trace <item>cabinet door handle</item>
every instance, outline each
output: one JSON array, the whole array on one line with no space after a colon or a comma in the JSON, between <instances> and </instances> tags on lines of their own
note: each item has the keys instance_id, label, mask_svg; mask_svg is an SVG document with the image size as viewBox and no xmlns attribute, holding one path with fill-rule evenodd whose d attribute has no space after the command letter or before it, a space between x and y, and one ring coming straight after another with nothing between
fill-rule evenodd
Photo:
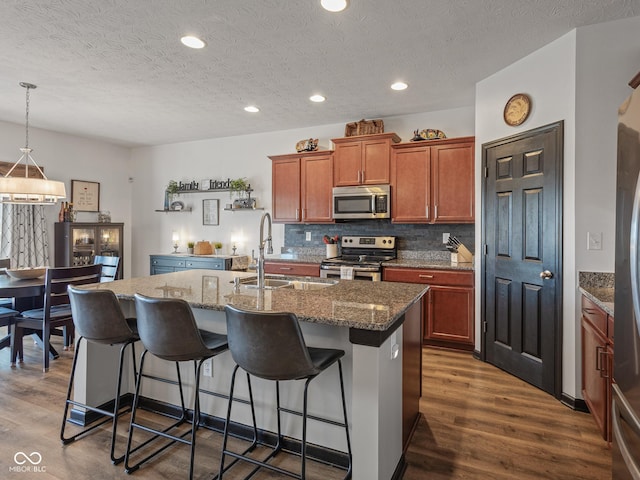
<instances>
[{"instance_id":1,"label":"cabinet door handle","mask_svg":"<svg viewBox=\"0 0 640 480\"><path fill-rule=\"evenodd\" d=\"M295 220L299 220L299 209L296 209Z\"/></svg>"},{"instance_id":2,"label":"cabinet door handle","mask_svg":"<svg viewBox=\"0 0 640 480\"><path fill-rule=\"evenodd\" d=\"M426 217L428 220L429 216L429 205L426 205Z\"/></svg>"},{"instance_id":3,"label":"cabinet door handle","mask_svg":"<svg viewBox=\"0 0 640 480\"><path fill-rule=\"evenodd\" d=\"M359 169L357 172L357 183L361 183L361 179L360 181L361 176L361 172Z\"/></svg>"},{"instance_id":4,"label":"cabinet door handle","mask_svg":"<svg viewBox=\"0 0 640 480\"><path fill-rule=\"evenodd\" d=\"M284 271L288 271L292 270L292 267L280 267L279 269Z\"/></svg>"},{"instance_id":5,"label":"cabinet door handle","mask_svg":"<svg viewBox=\"0 0 640 480\"><path fill-rule=\"evenodd\" d=\"M302 219L305 219L306 217L306 210L304 207L302 210Z\"/></svg>"},{"instance_id":6,"label":"cabinet door handle","mask_svg":"<svg viewBox=\"0 0 640 480\"><path fill-rule=\"evenodd\" d=\"M432 275L422 274L418 274L419 278L426 278L431 279L435 277Z\"/></svg>"},{"instance_id":7,"label":"cabinet door handle","mask_svg":"<svg viewBox=\"0 0 640 480\"><path fill-rule=\"evenodd\" d=\"M438 205L435 205L434 210L434 218L437 219L438 217Z\"/></svg>"},{"instance_id":8,"label":"cabinet door handle","mask_svg":"<svg viewBox=\"0 0 640 480\"><path fill-rule=\"evenodd\" d=\"M365 182L365 172L363 169L361 172L361 178L362 176L361 183L363 183Z\"/></svg>"},{"instance_id":9,"label":"cabinet door handle","mask_svg":"<svg viewBox=\"0 0 640 480\"><path fill-rule=\"evenodd\" d=\"M602 368L601 355L603 347L599 346L596 346L596 365L595 367L598 372L599 370L601 377L602 375Z\"/></svg>"}]
</instances>

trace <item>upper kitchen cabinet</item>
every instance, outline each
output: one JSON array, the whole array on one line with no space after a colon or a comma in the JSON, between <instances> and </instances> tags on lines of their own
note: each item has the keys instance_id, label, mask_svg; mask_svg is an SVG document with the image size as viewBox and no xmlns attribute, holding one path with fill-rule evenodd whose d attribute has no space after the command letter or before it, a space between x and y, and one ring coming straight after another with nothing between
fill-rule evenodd
<instances>
[{"instance_id":1,"label":"upper kitchen cabinet","mask_svg":"<svg viewBox=\"0 0 640 480\"><path fill-rule=\"evenodd\" d=\"M474 137L453 138L395 145L391 149L392 222L397 223L474 223Z\"/></svg>"},{"instance_id":2,"label":"upper kitchen cabinet","mask_svg":"<svg viewBox=\"0 0 640 480\"><path fill-rule=\"evenodd\" d=\"M333 157L332 151L317 151L268 157L272 160L272 203L273 221L279 223L333 223L332 216Z\"/></svg>"},{"instance_id":3,"label":"upper kitchen cabinet","mask_svg":"<svg viewBox=\"0 0 640 480\"><path fill-rule=\"evenodd\" d=\"M334 160L334 186L372 185L379 184L388 184L390 180L390 172L389 163L392 143L400 143L400 138L394 133L385 133L381 134L367 135L332 139L335 147Z\"/></svg>"}]
</instances>

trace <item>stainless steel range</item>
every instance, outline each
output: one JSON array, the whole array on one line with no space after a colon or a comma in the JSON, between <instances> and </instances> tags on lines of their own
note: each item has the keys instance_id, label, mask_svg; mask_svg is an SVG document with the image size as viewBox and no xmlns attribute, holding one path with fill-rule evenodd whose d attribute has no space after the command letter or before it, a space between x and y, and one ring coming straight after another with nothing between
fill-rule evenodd
<instances>
[{"instance_id":1,"label":"stainless steel range","mask_svg":"<svg viewBox=\"0 0 640 480\"><path fill-rule=\"evenodd\" d=\"M320 277L325 278L348 278L381 281L382 262L397 258L396 236L343 236L341 242L341 255L337 257L323 260L320 267Z\"/></svg>"}]
</instances>

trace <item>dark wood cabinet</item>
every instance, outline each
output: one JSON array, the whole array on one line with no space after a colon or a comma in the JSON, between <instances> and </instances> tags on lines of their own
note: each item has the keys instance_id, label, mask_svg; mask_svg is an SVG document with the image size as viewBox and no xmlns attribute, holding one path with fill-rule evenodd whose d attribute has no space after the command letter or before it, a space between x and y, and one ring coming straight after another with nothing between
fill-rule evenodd
<instances>
[{"instance_id":1,"label":"dark wood cabinet","mask_svg":"<svg viewBox=\"0 0 640 480\"><path fill-rule=\"evenodd\" d=\"M111 256L120 258L118 271L116 276L117 280L122 278L124 256L123 247L123 223L97 223L75 222L57 222L54 226L54 263L56 267L65 267L92 264L96 255L103 256Z\"/></svg>"},{"instance_id":2,"label":"dark wood cabinet","mask_svg":"<svg viewBox=\"0 0 640 480\"><path fill-rule=\"evenodd\" d=\"M474 209L474 137L459 138L392 145L391 150L390 179L392 190L392 223L471 223L475 222Z\"/></svg>"},{"instance_id":3,"label":"dark wood cabinet","mask_svg":"<svg viewBox=\"0 0 640 480\"><path fill-rule=\"evenodd\" d=\"M308 152L304 154L294 154L275 156L271 156L272 164L272 220L276 223L333 223L332 216L333 158L332 151L321 151L319 152Z\"/></svg>"},{"instance_id":4,"label":"dark wood cabinet","mask_svg":"<svg viewBox=\"0 0 640 480\"><path fill-rule=\"evenodd\" d=\"M388 184L390 180L390 144L399 142L400 138L394 133L383 133L371 135L356 136L333 139L335 164L334 173L334 186L372 185L379 184Z\"/></svg>"},{"instance_id":5,"label":"dark wood cabinet","mask_svg":"<svg viewBox=\"0 0 640 480\"><path fill-rule=\"evenodd\" d=\"M270 261L266 260L264 266L266 274L278 274L300 276L320 277L320 264L312 263L292 262Z\"/></svg>"},{"instance_id":6,"label":"dark wood cabinet","mask_svg":"<svg viewBox=\"0 0 640 480\"><path fill-rule=\"evenodd\" d=\"M582 341L582 395L604 439L611 442L611 391L613 367L612 363L614 350L612 337L613 323L613 318L605 312L587 297L583 296L582 301L581 337Z\"/></svg>"},{"instance_id":7,"label":"dark wood cabinet","mask_svg":"<svg viewBox=\"0 0 640 480\"><path fill-rule=\"evenodd\" d=\"M431 345L457 348L467 350L472 350L475 344L474 323L474 280L472 271L421 269L393 267L385 267L383 271L383 280L427 284L431 287L423 299L423 343Z\"/></svg>"}]
</instances>

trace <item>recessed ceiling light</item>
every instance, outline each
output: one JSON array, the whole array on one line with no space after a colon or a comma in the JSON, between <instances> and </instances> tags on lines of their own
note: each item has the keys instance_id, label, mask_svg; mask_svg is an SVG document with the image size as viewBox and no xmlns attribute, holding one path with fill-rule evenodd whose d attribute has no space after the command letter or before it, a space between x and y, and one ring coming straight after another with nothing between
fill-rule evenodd
<instances>
[{"instance_id":1,"label":"recessed ceiling light","mask_svg":"<svg viewBox=\"0 0 640 480\"><path fill-rule=\"evenodd\" d=\"M318 103L323 102L327 99L322 95L318 94L316 94L309 97L309 99L310 101Z\"/></svg>"},{"instance_id":2,"label":"recessed ceiling light","mask_svg":"<svg viewBox=\"0 0 640 480\"><path fill-rule=\"evenodd\" d=\"M198 38L194 36L185 36L181 38L181 41L185 46L196 49L200 49L204 47L205 46L205 42Z\"/></svg>"},{"instance_id":3,"label":"recessed ceiling light","mask_svg":"<svg viewBox=\"0 0 640 480\"><path fill-rule=\"evenodd\" d=\"M338 12L342 11L347 8L348 4L348 0L321 0L321 4L323 8L331 12Z\"/></svg>"},{"instance_id":4,"label":"recessed ceiling light","mask_svg":"<svg viewBox=\"0 0 640 480\"><path fill-rule=\"evenodd\" d=\"M256 107L252 105L245 107L244 110L250 113L256 113L260 111L259 108Z\"/></svg>"},{"instance_id":5,"label":"recessed ceiling light","mask_svg":"<svg viewBox=\"0 0 640 480\"><path fill-rule=\"evenodd\" d=\"M408 84L404 82L398 81L400 82L396 82L391 85L391 89L396 90L398 91L407 89L408 88Z\"/></svg>"}]
</instances>

